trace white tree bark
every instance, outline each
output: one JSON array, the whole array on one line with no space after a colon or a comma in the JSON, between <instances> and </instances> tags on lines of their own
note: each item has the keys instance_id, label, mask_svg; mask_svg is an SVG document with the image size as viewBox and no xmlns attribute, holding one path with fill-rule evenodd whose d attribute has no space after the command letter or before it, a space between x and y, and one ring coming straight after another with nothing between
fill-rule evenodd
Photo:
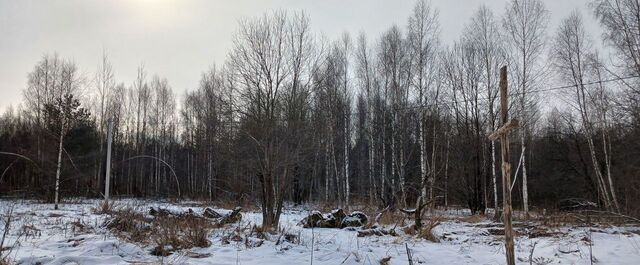
<instances>
[{"instance_id":1,"label":"white tree bark","mask_svg":"<svg viewBox=\"0 0 640 265\"><path fill-rule=\"evenodd\" d=\"M382 148L381 161L382 165L380 177L381 177L381 182L380 197L383 201L386 199L385 192L386 185L385 181L387 177L386 160L387 162L386 145L386 140L385 142L386 134L386 126L384 123L386 120L386 110L383 110L383 118L381 140L381 150ZM387 202L385 201L385 203L389 203ZM386 103L386 98L385 101Z\"/></svg>"},{"instance_id":2,"label":"white tree bark","mask_svg":"<svg viewBox=\"0 0 640 265\"><path fill-rule=\"evenodd\" d=\"M349 127L348 120L346 112L345 111L344 124L344 163L345 195L345 202L347 207L349 207L350 188L349 179L349 150L350 142L349 131L350 133Z\"/></svg>"},{"instance_id":3,"label":"white tree bark","mask_svg":"<svg viewBox=\"0 0 640 265\"><path fill-rule=\"evenodd\" d=\"M600 82L599 88L600 90L598 99L600 102L599 106L600 108L599 112L600 112L602 128L601 127L602 135L603 148L606 170L606 172L612 199L613 205L615 208L616 212L620 213L620 209L617 198L611 175L611 147L609 135L609 128L607 118L607 107L605 101L604 92L605 94L604 88ZM597 69L598 73L598 78L600 78L599 69Z\"/></svg>"},{"instance_id":4,"label":"white tree bark","mask_svg":"<svg viewBox=\"0 0 640 265\"><path fill-rule=\"evenodd\" d=\"M61 123L61 127L59 141L59 145L57 163L56 177L55 188L54 208L55 210L59 209L59 193L60 179L62 162L62 158L63 144L65 127L65 123L63 120Z\"/></svg>"},{"instance_id":5,"label":"white tree bark","mask_svg":"<svg viewBox=\"0 0 640 265\"><path fill-rule=\"evenodd\" d=\"M425 155L426 151L426 147L424 139L424 112L421 107L419 118L419 133L418 138L420 149L420 164L421 182L422 186L421 193L422 198L427 198L427 176L425 163L426 163ZM419 104L422 105L423 103L422 96L420 96Z\"/></svg>"},{"instance_id":6,"label":"white tree bark","mask_svg":"<svg viewBox=\"0 0 640 265\"><path fill-rule=\"evenodd\" d=\"M328 202L329 198L329 191L330 171L330 165L329 152L329 148L328 139L326 139L325 142L325 195L324 193L325 197L324 196L325 203Z\"/></svg>"},{"instance_id":7,"label":"white tree bark","mask_svg":"<svg viewBox=\"0 0 640 265\"><path fill-rule=\"evenodd\" d=\"M391 193L394 197L396 194L396 181L395 183L396 177L396 147L395 149L396 136L395 131L396 133L396 126L395 121L396 119L395 110L392 115L391 128L391 147L390 151L391 159Z\"/></svg>"},{"instance_id":8,"label":"white tree bark","mask_svg":"<svg viewBox=\"0 0 640 265\"><path fill-rule=\"evenodd\" d=\"M527 170L526 163L526 153L525 136L525 132L524 125L521 131L521 147L523 151L522 158L522 171L523 191L522 189L523 195L523 208L525 216L528 216L529 211L528 196Z\"/></svg>"},{"instance_id":9,"label":"white tree bark","mask_svg":"<svg viewBox=\"0 0 640 265\"><path fill-rule=\"evenodd\" d=\"M495 152L495 141L491 141L491 145L492 159L491 158L492 167L491 165L492 171L492 179L494 198L494 210L496 214L495 215L497 218L498 206L498 202L497 183L496 170L495 163L496 159Z\"/></svg>"}]
</instances>

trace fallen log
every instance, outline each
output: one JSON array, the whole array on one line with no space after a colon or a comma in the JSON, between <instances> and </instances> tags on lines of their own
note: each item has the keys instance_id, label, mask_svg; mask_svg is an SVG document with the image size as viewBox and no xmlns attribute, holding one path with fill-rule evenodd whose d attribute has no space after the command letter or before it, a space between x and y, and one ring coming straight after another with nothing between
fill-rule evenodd
<instances>
[{"instance_id":1,"label":"fallen log","mask_svg":"<svg viewBox=\"0 0 640 265\"><path fill-rule=\"evenodd\" d=\"M387 229L377 228L375 229L368 229L357 231L357 236L359 237L372 236L382 236L387 235L396 236L398 235L395 230L396 229Z\"/></svg>"},{"instance_id":2,"label":"fallen log","mask_svg":"<svg viewBox=\"0 0 640 265\"><path fill-rule=\"evenodd\" d=\"M242 218L242 216L240 212L242 209L242 207L237 207L229 213L223 216L217 223L220 227L227 224L239 222Z\"/></svg>"},{"instance_id":3,"label":"fallen log","mask_svg":"<svg viewBox=\"0 0 640 265\"><path fill-rule=\"evenodd\" d=\"M206 208L203 213L202 215L207 218L214 219L220 218L224 216L214 210L210 208Z\"/></svg>"}]
</instances>

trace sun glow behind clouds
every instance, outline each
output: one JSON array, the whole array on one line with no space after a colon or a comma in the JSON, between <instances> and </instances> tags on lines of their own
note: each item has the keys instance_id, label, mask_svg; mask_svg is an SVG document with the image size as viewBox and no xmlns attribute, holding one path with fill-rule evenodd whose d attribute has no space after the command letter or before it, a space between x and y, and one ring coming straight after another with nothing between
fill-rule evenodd
<instances>
[{"instance_id":1,"label":"sun glow behind clouds","mask_svg":"<svg viewBox=\"0 0 640 265\"><path fill-rule=\"evenodd\" d=\"M157 30L173 26L180 23L180 21L188 18L189 1L171 0L127 0L123 1L126 6L127 12L131 19L137 24L142 26L147 30Z\"/></svg>"}]
</instances>

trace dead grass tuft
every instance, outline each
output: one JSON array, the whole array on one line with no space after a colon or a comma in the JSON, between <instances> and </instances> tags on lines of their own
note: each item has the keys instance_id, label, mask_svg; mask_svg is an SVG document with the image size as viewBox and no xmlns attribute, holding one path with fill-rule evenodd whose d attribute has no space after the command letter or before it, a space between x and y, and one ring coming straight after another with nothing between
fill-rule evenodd
<instances>
[{"instance_id":1,"label":"dead grass tuft","mask_svg":"<svg viewBox=\"0 0 640 265\"><path fill-rule=\"evenodd\" d=\"M407 219L407 215L398 211L388 211L383 213L380 217L378 221L381 225L395 225L404 226L405 223Z\"/></svg>"},{"instance_id":2,"label":"dead grass tuft","mask_svg":"<svg viewBox=\"0 0 640 265\"><path fill-rule=\"evenodd\" d=\"M192 215L168 216L157 216L153 218L147 217L143 214L130 208L123 208L118 210L112 211L111 216L106 222L106 226L117 236L128 241L145 245L156 245L151 252L152 255L163 256L167 256L177 250L188 249L195 247L208 247L211 243L208 239L208 235L214 225L207 219L197 216Z\"/></svg>"},{"instance_id":3,"label":"dead grass tuft","mask_svg":"<svg viewBox=\"0 0 640 265\"><path fill-rule=\"evenodd\" d=\"M436 227L441 224L441 218L439 217L434 217L436 218L429 219L429 220L420 231L420 237L433 242L440 242L440 239L433 234L433 229Z\"/></svg>"},{"instance_id":4,"label":"dead grass tuft","mask_svg":"<svg viewBox=\"0 0 640 265\"><path fill-rule=\"evenodd\" d=\"M468 216L463 218L462 219L463 222L472 223L478 223L487 220L486 216L484 215L475 214L475 215Z\"/></svg>"},{"instance_id":5,"label":"dead grass tuft","mask_svg":"<svg viewBox=\"0 0 640 265\"><path fill-rule=\"evenodd\" d=\"M91 233L95 231L94 230L93 227L85 223L80 219L78 219L70 223L71 225L72 232L74 235L78 235Z\"/></svg>"},{"instance_id":6,"label":"dead grass tuft","mask_svg":"<svg viewBox=\"0 0 640 265\"><path fill-rule=\"evenodd\" d=\"M93 213L98 215L107 214L113 214L116 209L118 208L115 202L113 201L104 201L100 203L99 202L99 206L93 207L91 209Z\"/></svg>"}]
</instances>

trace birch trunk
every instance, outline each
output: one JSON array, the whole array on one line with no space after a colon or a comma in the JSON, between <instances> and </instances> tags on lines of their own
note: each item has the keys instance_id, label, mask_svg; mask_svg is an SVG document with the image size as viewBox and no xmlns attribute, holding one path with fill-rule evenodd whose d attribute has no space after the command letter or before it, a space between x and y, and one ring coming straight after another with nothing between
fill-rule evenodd
<instances>
[{"instance_id":1,"label":"birch trunk","mask_svg":"<svg viewBox=\"0 0 640 265\"><path fill-rule=\"evenodd\" d=\"M368 137L369 143L369 150L368 173L370 186L369 188L370 204L373 205L373 203L377 201L377 186L373 176L374 174L374 158L375 160L374 153L375 155L373 136L373 127L372 122L370 116L369 125L369 133ZM371 113L371 108L369 108L369 113ZM368 114L371 115L373 114Z\"/></svg>"},{"instance_id":2,"label":"birch trunk","mask_svg":"<svg viewBox=\"0 0 640 265\"><path fill-rule=\"evenodd\" d=\"M332 157L334 173L335 188L338 205L341 206L343 202L343 198L341 193L340 180L339 167L338 169L336 150L334 141L332 136L331 144L332 156Z\"/></svg>"},{"instance_id":3,"label":"birch trunk","mask_svg":"<svg viewBox=\"0 0 640 265\"><path fill-rule=\"evenodd\" d=\"M604 95L603 96L604 90L600 82L600 91L599 95L601 119L602 125L602 137L604 157L606 169L607 179L609 184L609 188L611 193L612 201L616 212L619 213L620 209L614 187L613 182L611 175L611 155L610 157L611 146L608 133L609 127L608 127L605 102Z\"/></svg>"},{"instance_id":4,"label":"birch trunk","mask_svg":"<svg viewBox=\"0 0 640 265\"><path fill-rule=\"evenodd\" d=\"M523 208L525 216L528 216L529 212L528 201L528 190L527 177L526 156L525 135L525 130L526 126L523 126L522 130L521 131L521 147L523 151L522 158L522 167L523 195Z\"/></svg>"},{"instance_id":5,"label":"birch trunk","mask_svg":"<svg viewBox=\"0 0 640 265\"><path fill-rule=\"evenodd\" d=\"M394 197L396 193L396 185L395 181L396 175L396 160L395 143L396 139L395 138L395 130L396 132L395 124L395 120L396 116L395 111L392 115L391 130L391 147L390 151L391 155L391 184L390 182L391 188L391 193Z\"/></svg>"},{"instance_id":6,"label":"birch trunk","mask_svg":"<svg viewBox=\"0 0 640 265\"><path fill-rule=\"evenodd\" d=\"M435 123L433 127L432 144L432 156L430 168L431 168L429 175L429 198L432 199L435 197L434 194L435 179L436 171L436 128Z\"/></svg>"},{"instance_id":7,"label":"birch trunk","mask_svg":"<svg viewBox=\"0 0 640 265\"><path fill-rule=\"evenodd\" d=\"M444 189L444 193L445 207L448 207L448 175L449 159L449 155L450 139L448 135L445 137L447 138L446 143L447 149L446 147L445 161L444 182L445 187Z\"/></svg>"},{"instance_id":8,"label":"birch trunk","mask_svg":"<svg viewBox=\"0 0 640 265\"><path fill-rule=\"evenodd\" d=\"M381 148L382 150L381 159L382 165L381 172L380 177L381 175L381 186L380 195L382 200L386 203L389 203L386 201L385 190L385 180L387 175L386 164L386 145L385 147L386 126L384 125L385 115L386 111L383 111L383 128L381 136L382 140Z\"/></svg>"},{"instance_id":9,"label":"birch trunk","mask_svg":"<svg viewBox=\"0 0 640 265\"><path fill-rule=\"evenodd\" d=\"M64 120L61 125L60 135L59 140L59 146L57 162L56 178L55 187L54 209L57 210L60 208L58 206L59 202L59 192L60 180L62 161L62 157L63 145L65 125Z\"/></svg>"},{"instance_id":10,"label":"birch trunk","mask_svg":"<svg viewBox=\"0 0 640 265\"><path fill-rule=\"evenodd\" d=\"M345 201L347 208L349 205L350 188L349 179L349 142L350 144L349 137L349 128L348 119L345 111L344 124L344 169Z\"/></svg>"},{"instance_id":11,"label":"birch trunk","mask_svg":"<svg viewBox=\"0 0 640 265\"><path fill-rule=\"evenodd\" d=\"M400 198L401 204L402 205L406 207L406 195L405 191L406 191L405 181L404 160L404 144L402 140L401 139L399 154L398 173L401 196Z\"/></svg>"},{"instance_id":12,"label":"birch trunk","mask_svg":"<svg viewBox=\"0 0 640 265\"><path fill-rule=\"evenodd\" d=\"M418 138L420 149L420 164L421 182L422 186L421 193L422 198L427 199L427 176L425 164L426 162L425 155L426 151L426 147L424 139L424 112L421 108L419 118L419 133ZM422 107L422 96L420 96L420 104Z\"/></svg>"},{"instance_id":13,"label":"birch trunk","mask_svg":"<svg viewBox=\"0 0 640 265\"><path fill-rule=\"evenodd\" d=\"M492 166L491 165L492 171L492 179L494 198L494 219L495 219L499 218L498 209L498 200L497 185L496 170L495 163L496 159L495 152L495 141L491 141L491 152L492 152L491 156ZM492 130L495 131L495 128Z\"/></svg>"},{"instance_id":14,"label":"birch trunk","mask_svg":"<svg viewBox=\"0 0 640 265\"><path fill-rule=\"evenodd\" d=\"M329 152L329 148L328 139L325 144L325 195L324 193L325 197L324 196L325 203L328 202L329 198L329 190L330 170L330 165Z\"/></svg>"}]
</instances>

